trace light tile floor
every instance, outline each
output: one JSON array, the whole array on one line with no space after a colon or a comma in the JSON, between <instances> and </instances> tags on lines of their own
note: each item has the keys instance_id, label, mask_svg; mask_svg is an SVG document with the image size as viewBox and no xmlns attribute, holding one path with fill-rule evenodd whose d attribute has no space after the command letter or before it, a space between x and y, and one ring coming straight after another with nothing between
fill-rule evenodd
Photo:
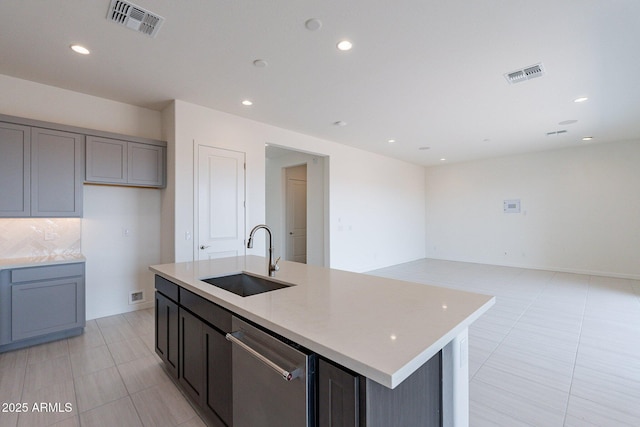
<instances>
[{"instance_id":1,"label":"light tile floor","mask_svg":"<svg viewBox=\"0 0 640 427\"><path fill-rule=\"evenodd\" d=\"M640 426L640 281L435 260L421 260L370 272L376 275L495 295L496 305L470 328L470 426ZM0 354L0 404L29 402L29 413L0 413L0 426L177 426L200 427L204 424L161 367L159 358L153 352L153 308L90 321L83 336ZM32 407L35 402L59 403L63 411L55 413L35 413ZM71 403L72 412L64 412L65 403Z\"/></svg>"},{"instance_id":2,"label":"light tile floor","mask_svg":"<svg viewBox=\"0 0 640 427\"><path fill-rule=\"evenodd\" d=\"M614 278L435 260L420 260L371 272L377 275L488 294L496 296L496 304L470 328L470 426L606 426L640 426L640 281Z\"/></svg>"}]
</instances>

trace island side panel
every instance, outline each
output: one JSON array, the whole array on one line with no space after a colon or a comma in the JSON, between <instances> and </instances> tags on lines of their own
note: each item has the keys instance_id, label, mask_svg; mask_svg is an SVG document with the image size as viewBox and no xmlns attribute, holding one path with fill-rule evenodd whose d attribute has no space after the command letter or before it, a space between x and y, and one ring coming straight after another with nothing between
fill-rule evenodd
<instances>
[{"instance_id":1,"label":"island side panel","mask_svg":"<svg viewBox=\"0 0 640 427\"><path fill-rule=\"evenodd\" d=\"M366 427L412 427L419 426L423 427L442 426L442 356L440 351L395 388L390 389L370 379L366 379Z\"/></svg>"}]
</instances>

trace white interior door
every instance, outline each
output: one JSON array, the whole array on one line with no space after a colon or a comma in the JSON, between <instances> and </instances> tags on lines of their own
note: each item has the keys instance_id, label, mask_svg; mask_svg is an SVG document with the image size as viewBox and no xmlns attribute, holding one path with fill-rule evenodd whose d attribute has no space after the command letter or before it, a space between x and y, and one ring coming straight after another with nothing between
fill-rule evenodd
<instances>
[{"instance_id":1,"label":"white interior door","mask_svg":"<svg viewBox=\"0 0 640 427\"><path fill-rule=\"evenodd\" d=\"M307 194L306 165L293 168L288 168L286 176L286 212L287 234L286 259L294 262L306 263L307 259Z\"/></svg>"},{"instance_id":2,"label":"white interior door","mask_svg":"<svg viewBox=\"0 0 640 427\"><path fill-rule=\"evenodd\" d=\"M245 255L245 225L245 153L198 145L198 163L196 200L198 217L197 222L198 227L197 258L202 260L232 256Z\"/></svg>"}]
</instances>

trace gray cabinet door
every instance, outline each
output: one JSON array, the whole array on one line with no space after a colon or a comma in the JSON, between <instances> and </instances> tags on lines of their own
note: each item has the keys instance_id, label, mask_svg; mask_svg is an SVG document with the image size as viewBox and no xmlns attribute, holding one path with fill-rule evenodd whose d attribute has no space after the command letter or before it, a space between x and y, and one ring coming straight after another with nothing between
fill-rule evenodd
<instances>
[{"instance_id":1,"label":"gray cabinet door","mask_svg":"<svg viewBox=\"0 0 640 427\"><path fill-rule=\"evenodd\" d=\"M82 217L82 184L84 164L83 153L84 135L38 128L31 128L31 215L35 217Z\"/></svg>"},{"instance_id":2,"label":"gray cabinet door","mask_svg":"<svg viewBox=\"0 0 640 427\"><path fill-rule=\"evenodd\" d=\"M30 216L30 127L5 123L0 123L0 217L25 217Z\"/></svg>"},{"instance_id":3,"label":"gray cabinet door","mask_svg":"<svg viewBox=\"0 0 640 427\"><path fill-rule=\"evenodd\" d=\"M134 185L160 187L164 186L164 181L165 173L164 169L165 161L165 148L153 145L130 142L128 144L128 183Z\"/></svg>"},{"instance_id":4,"label":"gray cabinet door","mask_svg":"<svg viewBox=\"0 0 640 427\"><path fill-rule=\"evenodd\" d=\"M16 341L80 327L84 327L85 322L84 299L84 279L80 277L71 277L37 282L11 285L11 333L12 341Z\"/></svg>"},{"instance_id":5,"label":"gray cabinet door","mask_svg":"<svg viewBox=\"0 0 640 427\"><path fill-rule=\"evenodd\" d=\"M87 136L86 143L86 174L85 179L87 182L106 183L116 183L127 184L128 165L127 163L128 151L128 142L119 140L92 136Z\"/></svg>"},{"instance_id":6,"label":"gray cabinet door","mask_svg":"<svg viewBox=\"0 0 640 427\"><path fill-rule=\"evenodd\" d=\"M319 427L359 427L359 395L358 391L359 383L358 377L322 359L319 362L318 383L319 402L318 411L318 421Z\"/></svg>"}]
</instances>

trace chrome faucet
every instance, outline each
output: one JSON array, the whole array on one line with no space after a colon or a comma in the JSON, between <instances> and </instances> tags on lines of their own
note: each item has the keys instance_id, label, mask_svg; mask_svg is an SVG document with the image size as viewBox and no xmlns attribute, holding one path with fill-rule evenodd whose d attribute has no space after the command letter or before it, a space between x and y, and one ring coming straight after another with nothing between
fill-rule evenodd
<instances>
[{"instance_id":1,"label":"chrome faucet","mask_svg":"<svg viewBox=\"0 0 640 427\"><path fill-rule=\"evenodd\" d=\"M253 238L254 234L257 230L262 228L265 229L268 234L269 238L269 262L268 266L269 276L275 276L275 272L279 270L278 262L280 259L280 257L274 261L274 249L272 243L272 233L268 226L264 224L261 224L256 226L251 230L247 244L247 248L253 248Z\"/></svg>"}]
</instances>

